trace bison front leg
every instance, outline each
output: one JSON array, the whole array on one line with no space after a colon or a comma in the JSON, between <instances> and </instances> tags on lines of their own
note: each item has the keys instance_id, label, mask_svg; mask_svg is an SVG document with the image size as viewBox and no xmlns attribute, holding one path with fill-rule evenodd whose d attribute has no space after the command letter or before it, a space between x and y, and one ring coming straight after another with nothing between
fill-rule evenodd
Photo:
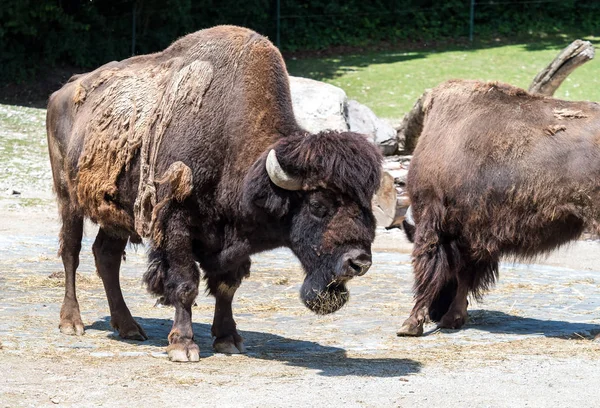
<instances>
[{"instance_id":1,"label":"bison front leg","mask_svg":"<svg viewBox=\"0 0 600 408\"><path fill-rule=\"evenodd\" d=\"M166 303L175 306L175 314L172 328L168 336L169 345L167 351L170 360L178 362L194 362L199 361L199 347L194 341L194 335L192 325L192 306L198 294L198 289L200 272L192 253L192 241L186 221L186 215L182 212L174 212L169 217L163 241L163 246L160 250L166 258L161 261L167 268L164 284L163 295Z\"/></svg>"},{"instance_id":2,"label":"bison front leg","mask_svg":"<svg viewBox=\"0 0 600 408\"><path fill-rule=\"evenodd\" d=\"M59 252L61 256L65 272L65 294L60 313L60 319L59 328L62 333L72 335L84 335L84 326L81 318L79 306L76 295L76 273L79 263L79 258L83 229L83 217L76 213L64 208L61 212L62 224L60 235L60 248Z\"/></svg>"},{"instance_id":3,"label":"bison front leg","mask_svg":"<svg viewBox=\"0 0 600 408\"><path fill-rule=\"evenodd\" d=\"M403 324L397 333L398 336L405 337L414 337L421 336L424 330L423 327L427 317L428 313L428 309L417 302L413 308L409 317L405 320Z\"/></svg>"},{"instance_id":4,"label":"bison front leg","mask_svg":"<svg viewBox=\"0 0 600 408\"><path fill-rule=\"evenodd\" d=\"M210 292L215 298L215 310L213 324L211 329L211 333L214 338L213 347L216 352L230 354L244 353L245 349L243 339L237 331L236 324L233 317L232 308L232 302L236 291L240 284L243 277L248 275L250 267L250 260L248 259L235 273L223 275L223 274L208 276L207 281L207 285Z\"/></svg>"},{"instance_id":5,"label":"bison front leg","mask_svg":"<svg viewBox=\"0 0 600 408\"><path fill-rule=\"evenodd\" d=\"M92 248L95 259L96 268L103 282L110 310L111 318L111 326L119 332L120 337L127 339L138 340L142 341L148 338L142 328L133 318L125 302L121 291L119 274L121 261L127 241L126 239L110 237L101 227Z\"/></svg>"}]
</instances>

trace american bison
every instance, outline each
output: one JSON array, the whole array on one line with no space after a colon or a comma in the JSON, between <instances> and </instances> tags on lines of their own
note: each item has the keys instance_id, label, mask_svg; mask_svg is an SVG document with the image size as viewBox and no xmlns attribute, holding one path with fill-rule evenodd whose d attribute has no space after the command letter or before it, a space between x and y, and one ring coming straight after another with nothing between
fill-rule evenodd
<instances>
[{"instance_id":1,"label":"american bison","mask_svg":"<svg viewBox=\"0 0 600 408\"><path fill-rule=\"evenodd\" d=\"M497 280L499 259L504 256L527 260L552 250L580 236L585 229L599 231L600 211L600 104L588 102L570 102L529 94L525 91L507 84L470 81L449 81L435 88L425 99L423 128L415 150L407 180L412 215L403 222L408 236L414 242L413 261L415 280L415 306L397 335L418 336L423 333L423 323L427 317L443 328L460 328L467 320L468 294L478 298Z\"/></svg>"},{"instance_id":2,"label":"american bison","mask_svg":"<svg viewBox=\"0 0 600 408\"><path fill-rule=\"evenodd\" d=\"M369 206L380 179L381 155L362 135L346 132L307 133L297 125L293 113L286 68L280 53L267 39L250 30L231 26L221 26L186 35L163 51L107 64L92 72L75 76L50 98L47 113L47 133L55 190L62 222L60 251L66 274L66 287L59 328L63 333L81 335L84 331L75 291L75 276L81 244L84 217L100 226L93 248L97 271L103 281L110 309L111 323L123 338L143 340L147 337L126 306L119 284L119 268L127 242L136 243L147 237L150 246L148 271L143 275L149 291L176 308L167 350L171 361L197 361L200 353L192 332L191 308L198 293L201 266L209 293L217 298L212 331L216 352L233 353L244 352L243 338L237 332L232 313L232 299L243 278L249 275L251 254L279 247L289 247L299 259L306 273L300 295L306 307L319 314L335 312L348 300L346 281L369 270L376 222Z\"/></svg>"}]
</instances>

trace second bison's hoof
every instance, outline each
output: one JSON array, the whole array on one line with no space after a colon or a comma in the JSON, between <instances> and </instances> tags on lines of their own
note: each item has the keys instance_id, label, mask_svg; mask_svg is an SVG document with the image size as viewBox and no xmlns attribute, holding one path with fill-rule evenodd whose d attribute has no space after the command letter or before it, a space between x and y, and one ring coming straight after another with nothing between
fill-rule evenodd
<instances>
[{"instance_id":1,"label":"second bison's hoof","mask_svg":"<svg viewBox=\"0 0 600 408\"><path fill-rule=\"evenodd\" d=\"M418 324L404 323L397 333L397 336L404 337L415 337L422 336L423 332L423 324Z\"/></svg>"},{"instance_id":2,"label":"second bison's hoof","mask_svg":"<svg viewBox=\"0 0 600 408\"><path fill-rule=\"evenodd\" d=\"M445 315L438 324L438 328L443 329L459 329L465 325L468 319L467 315L457 315L453 316Z\"/></svg>"},{"instance_id":3,"label":"second bison's hoof","mask_svg":"<svg viewBox=\"0 0 600 408\"><path fill-rule=\"evenodd\" d=\"M169 345L167 348L167 353L170 360L174 362L198 362L200 358L200 353L198 345L191 340L187 339Z\"/></svg>"},{"instance_id":4,"label":"second bison's hoof","mask_svg":"<svg viewBox=\"0 0 600 408\"><path fill-rule=\"evenodd\" d=\"M214 339L213 347L215 352L227 354L236 354L245 353L246 350L243 341L242 337L238 335L230 335Z\"/></svg>"}]
</instances>

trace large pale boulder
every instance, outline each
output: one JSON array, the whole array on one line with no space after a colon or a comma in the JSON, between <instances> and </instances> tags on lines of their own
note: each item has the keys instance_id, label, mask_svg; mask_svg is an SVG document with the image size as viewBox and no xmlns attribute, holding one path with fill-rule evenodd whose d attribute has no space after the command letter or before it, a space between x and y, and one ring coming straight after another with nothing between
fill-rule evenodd
<instances>
[{"instance_id":1,"label":"large pale boulder","mask_svg":"<svg viewBox=\"0 0 600 408\"><path fill-rule=\"evenodd\" d=\"M384 155L393 155L397 150L398 146L396 130L387 122L377 117L371 109L354 100L347 101L347 122L351 131L368 135L381 150Z\"/></svg>"},{"instance_id":2,"label":"large pale boulder","mask_svg":"<svg viewBox=\"0 0 600 408\"><path fill-rule=\"evenodd\" d=\"M348 131L348 125L346 121L345 112L347 100L347 96L343 90L332 85L310 79L290 76L290 85L293 107L295 116L298 123L301 127L312 133L316 133L325 130L329 130Z\"/></svg>"},{"instance_id":3,"label":"large pale boulder","mask_svg":"<svg viewBox=\"0 0 600 408\"><path fill-rule=\"evenodd\" d=\"M324 130L351 131L363 134L371 141L379 146L383 154L387 155L395 153L397 149L396 131L392 126L380 119L367 107L355 101L348 101L345 92L341 89L332 85L309 79L290 76L290 86L294 112L298 124L303 128L312 133L316 133ZM405 208L396 184L404 177L406 171L400 164L384 172L380 186L374 197L372 207L378 226L389 227L397 223L399 214L403 215Z\"/></svg>"}]
</instances>

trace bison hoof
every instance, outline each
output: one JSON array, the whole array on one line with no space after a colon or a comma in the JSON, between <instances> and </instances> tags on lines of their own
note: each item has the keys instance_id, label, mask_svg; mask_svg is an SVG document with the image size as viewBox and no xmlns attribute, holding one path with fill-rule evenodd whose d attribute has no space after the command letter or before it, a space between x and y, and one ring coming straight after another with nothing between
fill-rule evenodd
<instances>
[{"instance_id":1,"label":"bison hoof","mask_svg":"<svg viewBox=\"0 0 600 408\"><path fill-rule=\"evenodd\" d=\"M68 335L75 335L79 336L83 335L85 331L83 323L80 319L76 319L72 321L68 320L61 320L59 327L61 333Z\"/></svg>"},{"instance_id":2,"label":"bison hoof","mask_svg":"<svg viewBox=\"0 0 600 408\"><path fill-rule=\"evenodd\" d=\"M216 338L213 344L213 348L217 353L232 354L236 354L245 353L246 350L243 342L243 338L237 334Z\"/></svg>"},{"instance_id":3,"label":"bison hoof","mask_svg":"<svg viewBox=\"0 0 600 408\"><path fill-rule=\"evenodd\" d=\"M193 342L193 340L183 340L179 342L171 344L167 347L167 351L169 359L174 362L198 362L199 360L200 353L198 345Z\"/></svg>"},{"instance_id":4,"label":"bison hoof","mask_svg":"<svg viewBox=\"0 0 600 408\"><path fill-rule=\"evenodd\" d=\"M467 315L456 315L452 316L446 315L439 321L438 328L443 329L459 329L466 324L467 320Z\"/></svg>"},{"instance_id":5,"label":"bison hoof","mask_svg":"<svg viewBox=\"0 0 600 408\"><path fill-rule=\"evenodd\" d=\"M111 320L111 325L114 329L119 331L119 336L124 339L142 341L148 340L148 337L143 329L135 320L131 319L130 321L119 323Z\"/></svg>"},{"instance_id":6,"label":"bison hoof","mask_svg":"<svg viewBox=\"0 0 600 408\"><path fill-rule=\"evenodd\" d=\"M600 333L598 333L595 337L593 341L595 342L600 343Z\"/></svg>"},{"instance_id":7,"label":"bison hoof","mask_svg":"<svg viewBox=\"0 0 600 408\"><path fill-rule=\"evenodd\" d=\"M423 332L423 324L421 323L422 324L407 323L405 322L402 327L401 327L397 333L397 336L404 337L415 337L422 336Z\"/></svg>"}]
</instances>

